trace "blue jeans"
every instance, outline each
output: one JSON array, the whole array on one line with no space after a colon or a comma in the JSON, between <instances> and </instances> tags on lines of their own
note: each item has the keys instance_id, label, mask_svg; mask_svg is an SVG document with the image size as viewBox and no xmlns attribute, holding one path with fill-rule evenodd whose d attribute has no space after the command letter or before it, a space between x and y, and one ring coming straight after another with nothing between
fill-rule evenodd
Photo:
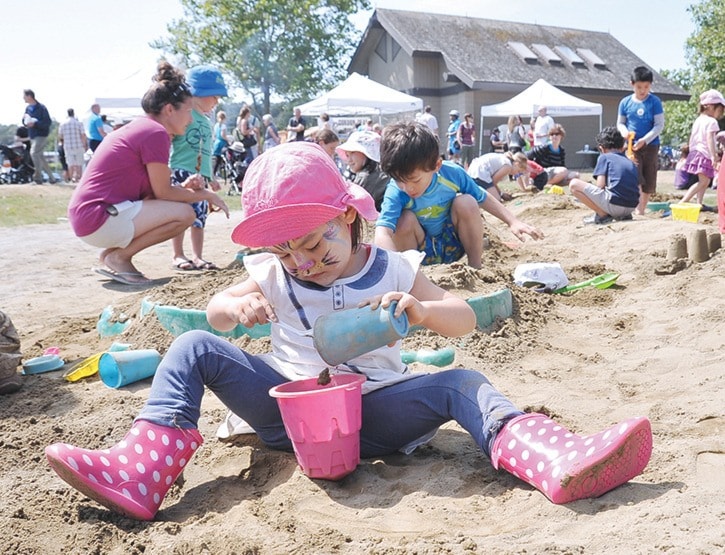
<instances>
[{"instance_id":1,"label":"blue jeans","mask_svg":"<svg viewBox=\"0 0 725 555\"><path fill-rule=\"evenodd\" d=\"M138 417L167 427L197 428L201 402L205 385L231 410L249 424L268 447L291 451L292 445L286 434L276 400L268 395L269 389L288 380L257 357L246 353L226 340L204 331L192 331L184 334L174 341L161 363L154 378L148 401ZM453 419L472 436L478 446L488 455L496 434L507 421L522 413L481 374L472 370L454 369L417 377L365 394L362 401L361 456L367 458L391 454Z\"/></svg>"}]
</instances>

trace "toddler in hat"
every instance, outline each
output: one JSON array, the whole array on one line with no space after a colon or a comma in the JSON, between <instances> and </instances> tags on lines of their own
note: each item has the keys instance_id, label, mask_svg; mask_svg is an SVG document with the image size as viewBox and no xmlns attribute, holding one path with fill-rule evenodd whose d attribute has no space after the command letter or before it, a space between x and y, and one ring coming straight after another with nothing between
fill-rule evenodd
<instances>
[{"instance_id":1,"label":"toddler in hat","mask_svg":"<svg viewBox=\"0 0 725 555\"><path fill-rule=\"evenodd\" d=\"M170 163L172 184L176 186L182 186L190 176L197 174L202 176L206 186L217 192L222 188L215 178L212 168L212 127L208 114L216 107L220 97L227 95L227 90L221 72L211 65L199 65L191 68L186 75L187 83L192 94L192 121L186 128L184 134L173 136ZM172 261L175 268L181 270L217 270L217 266L203 258L204 229L209 209L209 202L203 201L191 203L196 215L190 230L192 258L187 258L183 248L184 230L172 239L173 253Z\"/></svg>"},{"instance_id":2,"label":"toddler in hat","mask_svg":"<svg viewBox=\"0 0 725 555\"><path fill-rule=\"evenodd\" d=\"M239 325L271 324L271 353L251 355L223 338L204 331L190 331L175 339L158 368L147 402L123 441L107 450L87 450L59 442L45 449L50 465L64 480L94 500L134 519L152 519L171 485L203 440L197 428L203 394L207 387L234 413L247 422L267 447L292 451L276 400L269 396L269 389L285 382L318 376L323 370L367 376L363 386L360 453L363 458L378 457L412 449L430 440L440 426L452 420L461 425L497 468L502 467L537 488L556 504L600 495L638 475L649 461L652 440L649 420L637 417L585 438L569 432L541 413L523 414L477 370L459 369L413 374L401 360L400 342L355 357L329 369L315 349L311 332L318 316L355 307L389 307L396 300L395 317L405 312L411 326L422 326L449 338L472 332L477 318L468 303L432 283L420 270L421 254L414 251L392 252L361 241L361 221L377 218L372 197L361 187L345 180L330 157L317 145L301 141L280 145L256 158L248 169L242 194L242 219L231 235L235 243L264 248L265 252L244 257L248 279L213 296L207 308L207 320L218 331L228 331Z\"/></svg>"},{"instance_id":3,"label":"toddler in hat","mask_svg":"<svg viewBox=\"0 0 725 555\"><path fill-rule=\"evenodd\" d=\"M348 165L351 181L361 186L370 193L375 202L376 210L380 209L387 185L390 180L389 176L379 168L381 136L373 131L364 130L353 132L344 143L336 148L336 153Z\"/></svg>"}]
</instances>

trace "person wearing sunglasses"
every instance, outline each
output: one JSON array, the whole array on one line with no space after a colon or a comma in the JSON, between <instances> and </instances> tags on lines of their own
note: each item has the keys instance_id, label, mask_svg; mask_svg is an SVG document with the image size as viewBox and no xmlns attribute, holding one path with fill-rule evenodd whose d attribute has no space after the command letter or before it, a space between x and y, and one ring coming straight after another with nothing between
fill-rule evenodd
<instances>
[{"instance_id":1,"label":"person wearing sunglasses","mask_svg":"<svg viewBox=\"0 0 725 555\"><path fill-rule=\"evenodd\" d=\"M563 126L556 123L548 133L549 143L537 146L527 152L527 158L534 161L544 168L548 176L547 184L552 185L568 185L571 180L579 177L579 173L568 169L565 162L565 151L561 143L566 134Z\"/></svg>"}]
</instances>

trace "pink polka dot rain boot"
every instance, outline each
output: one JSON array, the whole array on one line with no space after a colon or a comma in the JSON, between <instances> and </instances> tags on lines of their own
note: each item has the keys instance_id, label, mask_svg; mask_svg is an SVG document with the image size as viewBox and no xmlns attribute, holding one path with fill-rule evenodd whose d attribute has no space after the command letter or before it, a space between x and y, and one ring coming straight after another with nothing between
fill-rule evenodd
<instances>
[{"instance_id":1,"label":"pink polka dot rain boot","mask_svg":"<svg viewBox=\"0 0 725 555\"><path fill-rule=\"evenodd\" d=\"M63 443L57 443L45 448L46 456L53 470L66 482L95 501L116 512L137 520L152 520L164 497L198 447L203 443L203 438L196 429L183 429L160 426L144 420L137 420L122 441L107 450L87 450Z\"/></svg>"},{"instance_id":2,"label":"pink polka dot rain boot","mask_svg":"<svg viewBox=\"0 0 725 555\"><path fill-rule=\"evenodd\" d=\"M510 473L534 486L555 504L562 504L585 498L595 498L628 481L641 473L648 463L652 449L652 438L650 422L644 417L632 418L601 432L584 437L573 434L544 415L533 413L519 416L508 422L494 440L491 458L494 468L502 467Z\"/></svg>"}]
</instances>

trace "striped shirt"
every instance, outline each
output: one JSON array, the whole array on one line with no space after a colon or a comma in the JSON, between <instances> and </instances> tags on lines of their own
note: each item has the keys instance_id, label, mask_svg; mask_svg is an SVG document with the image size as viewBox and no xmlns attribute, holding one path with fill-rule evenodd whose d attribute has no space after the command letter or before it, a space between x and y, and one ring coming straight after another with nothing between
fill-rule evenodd
<instances>
[{"instance_id":1,"label":"striped shirt","mask_svg":"<svg viewBox=\"0 0 725 555\"><path fill-rule=\"evenodd\" d=\"M565 167L565 151L563 147L560 147L558 151L553 151L550 144L535 147L531 150L527 152L527 158L536 162L544 168L555 167Z\"/></svg>"}]
</instances>

